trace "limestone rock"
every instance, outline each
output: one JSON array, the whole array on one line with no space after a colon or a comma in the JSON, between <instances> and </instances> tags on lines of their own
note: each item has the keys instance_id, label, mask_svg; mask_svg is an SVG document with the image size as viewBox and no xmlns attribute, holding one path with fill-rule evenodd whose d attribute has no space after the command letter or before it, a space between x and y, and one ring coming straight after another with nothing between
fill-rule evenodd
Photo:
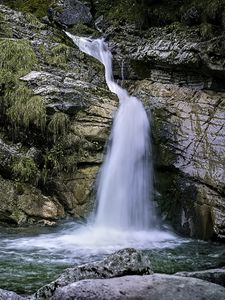
<instances>
[{"instance_id":1,"label":"limestone rock","mask_svg":"<svg viewBox=\"0 0 225 300\"><path fill-rule=\"evenodd\" d=\"M224 224L225 209L223 193L224 187L225 174L223 170L223 158L225 139L225 132L223 126L224 112L224 102L225 96L224 92L217 92L205 90L200 91L196 91L189 87L181 87L171 84L165 84L154 82L150 82L146 80L137 84L136 90L136 94L143 99L150 108L151 106L153 122L153 141L157 150L156 162L157 174L157 188L160 194L158 198L165 216L169 218L177 229L187 234L207 239L214 235L224 236L225 229Z\"/></svg>"},{"instance_id":2,"label":"limestone rock","mask_svg":"<svg viewBox=\"0 0 225 300\"><path fill-rule=\"evenodd\" d=\"M84 280L73 283L61 288L58 288L55 293L50 299L54 300L67 299L94 299L98 300L109 299L139 299L143 300L152 299L170 300L187 299L196 299L201 300L205 299L216 300L224 300L225 288L218 285L193 278L184 278L176 276L160 274L153 274L155 275L133 276L127 276L109 279L96 279Z\"/></svg>"},{"instance_id":3,"label":"limestone rock","mask_svg":"<svg viewBox=\"0 0 225 300\"><path fill-rule=\"evenodd\" d=\"M126 249L120 250L109 256L102 261L83 265L68 269L55 281L39 289L35 295L35 299L49 299L55 292L59 287L63 287L80 280L85 279L109 278L127 275L140 274L151 274L151 263L147 255L143 255L140 251L130 248Z\"/></svg>"}]
</instances>

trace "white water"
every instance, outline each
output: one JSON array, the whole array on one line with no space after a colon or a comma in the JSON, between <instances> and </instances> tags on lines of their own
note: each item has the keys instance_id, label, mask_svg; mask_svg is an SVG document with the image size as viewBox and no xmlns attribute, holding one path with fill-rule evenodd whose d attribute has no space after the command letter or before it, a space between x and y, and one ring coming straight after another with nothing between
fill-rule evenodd
<instances>
[{"instance_id":1,"label":"white water","mask_svg":"<svg viewBox=\"0 0 225 300\"><path fill-rule=\"evenodd\" d=\"M182 242L168 231L163 231L157 228L157 222L151 202L152 190L151 165L149 158L150 151L149 146L149 124L147 115L141 102L136 98L128 95L127 91L114 82L112 72L112 57L107 45L102 39L93 40L85 38L78 38L67 34L81 50L94 57L105 65L105 76L107 84L110 90L118 95L119 101L119 107L114 120L106 157L99 178L97 195L98 207L95 221L86 225L70 224L69 228L60 229L56 232L42 234L34 236L2 238L1 243L5 250L18 256L22 255L23 259L37 260L41 260L76 261L83 262L97 254L102 255L122 248L129 247L142 248L173 247Z\"/></svg>"},{"instance_id":2,"label":"white water","mask_svg":"<svg viewBox=\"0 0 225 300\"><path fill-rule=\"evenodd\" d=\"M68 33L69 36L80 49L82 51L94 57L104 64L105 68L105 79L110 90L118 96L120 102L118 110L115 117L106 156L102 167L98 184L97 198L98 206L95 224L101 226L123 230L146 230L155 226L156 219L151 200L152 192L152 178L151 165L149 160L150 150L149 136L150 132L148 117L142 104L136 97L129 96L126 90L122 88L113 80L112 67L112 55L103 39L92 40L87 38L78 38Z\"/></svg>"}]
</instances>

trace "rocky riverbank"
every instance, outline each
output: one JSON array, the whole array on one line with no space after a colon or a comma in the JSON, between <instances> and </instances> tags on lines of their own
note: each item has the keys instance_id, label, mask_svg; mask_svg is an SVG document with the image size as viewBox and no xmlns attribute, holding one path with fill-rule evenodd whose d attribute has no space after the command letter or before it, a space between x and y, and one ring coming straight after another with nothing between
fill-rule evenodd
<instances>
[{"instance_id":1,"label":"rocky riverbank","mask_svg":"<svg viewBox=\"0 0 225 300\"><path fill-rule=\"evenodd\" d=\"M158 274L152 274L152 266L148 254L143 252L132 249L123 249L109 256L102 261L79 266L68 269L55 281L39 289L34 295L26 297L19 296L15 293L3 290L0 290L0 296L2 300L17 300L28 299L33 300L37 299L41 300L48 299L120 299L177 299L194 297L196 299L224 299L225 288L220 285L224 278L224 269L210 270L198 273L178 273L174 275ZM193 277L201 278L202 280Z\"/></svg>"}]
</instances>

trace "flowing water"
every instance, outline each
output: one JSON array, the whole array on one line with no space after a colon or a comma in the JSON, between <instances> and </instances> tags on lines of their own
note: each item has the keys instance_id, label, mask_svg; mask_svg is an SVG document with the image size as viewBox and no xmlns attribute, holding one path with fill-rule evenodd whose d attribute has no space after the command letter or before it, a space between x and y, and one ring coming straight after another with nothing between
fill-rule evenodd
<instances>
[{"instance_id":1,"label":"flowing water","mask_svg":"<svg viewBox=\"0 0 225 300\"><path fill-rule=\"evenodd\" d=\"M97 213L94 221L83 224L72 222L61 224L54 228L44 228L10 229L0 228L0 287L23 293L30 293L57 277L62 270L69 266L97 260L121 248L132 247L147 250L152 259L155 271L167 272L159 262L163 261L171 273L175 270L182 270L190 268L195 269L203 268L205 260L210 267L218 266L224 255L219 245L210 246L202 242L193 242L179 238L168 231L160 229L152 203L152 191L151 152L149 140L149 123L147 115L141 102L136 98L128 95L127 91L114 82L112 72L112 57L107 45L102 39L93 40L85 38L78 38L68 34L81 50L99 60L105 67L105 78L110 91L118 95L119 101L119 107L115 117L107 149L107 153L99 176L97 194ZM207 249L211 249L202 254L202 260L198 258L198 264L193 257L193 253L199 253L199 249ZM188 248L192 249L191 256L184 250ZM179 267L174 266L176 259L180 262ZM184 262L189 259L189 263L184 267ZM211 251L215 254L212 258Z\"/></svg>"},{"instance_id":2,"label":"flowing water","mask_svg":"<svg viewBox=\"0 0 225 300\"><path fill-rule=\"evenodd\" d=\"M152 174L151 159L149 159L151 153L149 137L150 133L150 128L147 114L141 102L135 97L129 96L126 90L121 87L114 81L112 71L112 56L107 44L101 39L78 38L68 33L67 34L82 51L98 59L105 67L105 76L106 82L111 92L115 93L119 99L119 107L113 122L113 125L107 149L107 153L100 173L97 194L97 199L98 207L94 225L111 228L116 228L119 230L128 230L132 232L139 230L148 230L156 227L156 218L152 202Z\"/></svg>"}]
</instances>

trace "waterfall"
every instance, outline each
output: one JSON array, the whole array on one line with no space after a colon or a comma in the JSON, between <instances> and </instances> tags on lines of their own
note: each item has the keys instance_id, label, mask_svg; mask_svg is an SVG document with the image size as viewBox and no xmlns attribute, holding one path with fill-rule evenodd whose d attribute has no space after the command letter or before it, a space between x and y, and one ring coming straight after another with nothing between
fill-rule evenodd
<instances>
[{"instance_id":1,"label":"waterfall","mask_svg":"<svg viewBox=\"0 0 225 300\"><path fill-rule=\"evenodd\" d=\"M133 96L129 96L127 91L118 85L113 79L112 66L112 55L106 42L102 39L79 38L67 33L67 34L79 48L80 50L97 59L105 66L105 76L106 82L111 92L115 93L119 99L119 107L114 118L112 129L109 140L105 159L100 171L97 192L97 200L98 206L94 225L127 230L146 230L154 227L156 219L152 203L153 186L152 183L152 164L149 158L151 153L149 137L150 133L150 127L148 117L144 108L140 100Z\"/></svg>"}]
</instances>

